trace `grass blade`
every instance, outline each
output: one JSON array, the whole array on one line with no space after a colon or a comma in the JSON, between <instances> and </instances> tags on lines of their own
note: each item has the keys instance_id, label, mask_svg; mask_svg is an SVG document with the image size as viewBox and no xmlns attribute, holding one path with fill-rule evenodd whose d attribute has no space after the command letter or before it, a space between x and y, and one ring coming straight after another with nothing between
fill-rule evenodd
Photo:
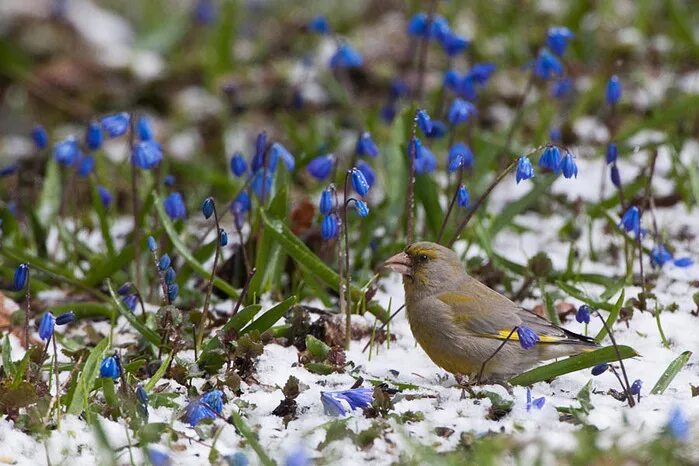
<instances>
[{"instance_id":1,"label":"grass blade","mask_svg":"<svg viewBox=\"0 0 699 466\"><path fill-rule=\"evenodd\" d=\"M653 394L662 394L667 388L672 381L679 372L687 363L692 354L692 351L685 351L670 363L653 388L650 393Z\"/></svg>"},{"instance_id":2,"label":"grass blade","mask_svg":"<svg viewBox=\"0 0 699 466\"><path fill-rule=\"evenodd\" d=\"M114 291L110 281L107 279L107 285L112 298L120 314L125 317L134 328L147 340L151 343L157 346L161 345L160 337L156 332L149 328L135 316L132 312L125 308L125 307Z\"/></svg>"},{"instance_id":3,"label":"grass blade","mask_svg":"<svg viewBox=\"0 0 699 466\"><path fill-rule=\"evenodd\" d=\"M292 296L271 308L255 320L242 330L239 332L242 335L253 330L257 330L262 333L272 327L286 312L289 309L295 304L297 300L296 296Z\"/></svg>"},{"instance_id":4,"label":"grass blade","mask_svg":"<svg viewBox=\"0 0 699 466\"><path fill-rule=\"evenodd\" d=\"M81 372L78 380L71 400L68 406L67 414L79 415L82 411L87 409L88 403L88 395L92 388L99 373L99 369L104 353L107 349L109 344L109 338L104 338L90 353Z\"/></svg>"}]
</instances>

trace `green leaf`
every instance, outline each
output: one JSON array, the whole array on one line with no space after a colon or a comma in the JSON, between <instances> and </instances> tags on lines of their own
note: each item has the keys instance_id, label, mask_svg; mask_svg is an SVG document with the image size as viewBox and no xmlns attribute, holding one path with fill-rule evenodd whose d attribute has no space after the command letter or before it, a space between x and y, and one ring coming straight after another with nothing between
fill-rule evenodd
<instances>
[{"instance_id":1,"label":"green leaf","mask_svg":"<svg viewBox=\"0 0 699 466\"><path fill-rule=\"evenodd\" d=\"M559 279L556 283L559 288L568 295L580 300L592 307L594 309L601 309L610 312L614 311L614 305L610 303L593 298L588 295L580 289Z\"/></svg>"},{"instance_id":2,"label":"green leaf","mask_svg":"<svg viewBox=\"0 0 699 466\"><path fill-rule=\"evenodd\" d=\"M125 307L114 291L110 280L107 280L107 286L113 301L121 315L126 318L133 327L147 340L155 346L159 346L161 343L160 337L156 332L149 328L135 316L136 315Z\"/></svg>"},{"instance_id":3,"label":"green leaf","mask_svg":"<svg viewBox=\"0 0 699 466\"><path fill-rule=\"evenodd\" d=\"M444 216L442 209L439 203L439 197L436 183L433 178L428 175L416 175L415 180L415 196L417 201L422 204L425 212L425 217L427 226L435 239L439 233Z\"/></svg>"},{"instance_id":4,"label":"green leaf","mask_svg":"<svg viewBox=\"0 0 699 466\"><path fill-rule=\"evenodd\" d=\"M231 414L231 419L237 431L244 437L251 447L257 454L261 463L265 466L276 466L275 462L270 458L260 444L254 432L250 428L237 411L234 410Z\"/></svg>"},{"instance_id":5,"label":"green leaf","mask_svg":"<svg viewBox=\"0 0 699 466\"><path fill-rule=\"evenodd\" d=\"M306 336L305 342L307 350L314 356L320 360L324 360L331 349L326 343L322 341L310 334Z\"/></svg>"},{"instance_id":6,"label":"green leaf","mask_svg":"<svg viewBox=\"0 0 699 466\"><path fill-rule=\"evenodd\" d=\"M158 195L154 193L154 205L165 231L174 247L192 269L206 279L210 278L211 272L195 259L186 246L181 240L172 223L166 213ZM230 298L238 299L239 295L238 291L219 277L214 277L214 283L215 287L227 294Z\"/></svg>"},{"instance_id":7,"label":"green leaf","mask_svg":"<svg viewBox=\"0 0 699 466\"><path fill-rule=\"evenodd\" d=\"M304 367L310 372L321 375L327 375L332 374L334 370L332 367L325 363L309 362Z\"/></svg>"},{"instance_id":8,"label":"green leaf","mask_svg":"<svg viewBox=\"0 0 699 466\"><path fill-rule=\"evenodd\" d=\"M573 372L607 362L617 361L618 357L615 349L612 345L594 351L580 354L542 366L530 370L513 378L509 382L513 385L529 386L537 382L549 380L562 375ZM617 346L622 359L638 356L638 354L633 348L626 346Z\"/></svg>"},{"instance_id":9,"label":"green leaf","mask_svg":"<svg viewBox=\"0 0 699 466\"><path fill-rule=\"evenodd\" d=\"M38 218L42 226L46 228L54 224L60 208L62 193L62 188L60 167L53 157L49 157L46 166L46 171L42 186L42 188L36 208Z\"/></svg>"},{"instance_id":10,"label":"green leaf","mask_svg":"<svg viewBox=\"0 0 699 466\"><path fill-rule=\"evenodd\" d=\"M595 338L596 343L600 343L604 339L607 334L607 328L612 328L618 317L624 302L625 290L622 291L617 301L612 309L611 309L606 321L606 326L603 326Z\"/></svg>"},{"instance_id":11,"label":"green leaf","mask_svg":"<svg viewBox=\"0 0 699 466\"><path fill-rule=\"evenodd\" d=\"M11 387L16 389L23 382L24 376L30 360L31 355L35 349L31 346L25 353L23 358L17 366L13 381Z\"/></svg>"},{"instance_id":12,"label":"green leaf","mask_svg":"<svg viewBox=\"0 0 699 466\"><path fill-rule=\"evenodd\" d=\"M662 394L667 388L672 381L679 372L687 363L692 354L692 351L686 351L671 362L654 386L650 393L653 394Z\"/></svg>"},{"instance_id":13,"label":"green leaf","mask_svg":"<svg viewBox=\"0 0 699 466\"><path fill-rule=\"evenodd\" d=\"M241 331L240 334L242 335L254 330L257 330L262 333L267 330L275 324L297 300L296 296L292 296L273 307L256 319Z\"/></svg>"},{"instance_id":14,"label":"green leaf","mask_svg":"<svg viewBox=\"0 0 699 466\"><path fill-rule=\"evenodd\" d=\"M105 207L102 202L97 185L90 178L91 192L91 196L92 206L98 216L98 220L103 240L107 248L109 258L113 258L115 254L115 250L111 234L111 228L107 216Z\"/></svg>"},{"instance_id":15,"label":"green leaf","mask_svg":"<svg viewBox=\"0 0 699 466\"><path fill-rule=\"evenodd\" d=\"M9 377L14 377L16 373L16 368L14 363L11 357L11 345L8 332L5 336L3 343L2 353L3 367L4 371Z\"/></svg>"},{"instance_id":16,"label":"green leaf","mask_svg":"<svg viewBox=\"0 0 699 466\"><path fill-rule=\"evenodd\" d=\"M258 304L252 304L240 310L233 316L227 321L223 328L224 331L234 330L238 333L262 308L262 306Z\"/></svg>"},{"instance_id":17,"label":"green leaf","mask_svg":"<svg viewBox=\"0 0 699 466\"><path fill-rule=\"evenodd\" d=\"M550 187L557 178L553 176L543 177L543 181L536 181L533 188L525 195L519 199L507 205L493 220L490 224L488 230L490 238L494 238L502 229L513 224L514 218L522 213L533 205L541 195L549 191Z\"/></svg>"},{"instance_id":18,"label":"green leaf","mask_svg":"<svg viewBox=\"0 0 699 466\"><path fill-rule=\"evenodd\" d=\"M99 369L103 356L109 345L109 339L105 337L90 353L81 372L67 410L68 414L79 415L83 410L87 410L88 406L88 396L99 373Z\"/></svg>"},{"instance_id":19,"label":"green leaf","mask_svg":"<svg viewBox=\"0 0 699 466\"><path fill-rule=\"evenodd\" d=\"M173 357L173 353L170 353L157 370L144 386L147 393L150 393L153 389L158 381L162 378L165 373L171 362Z\"/></svg>"},{"instance_id":20,"label":"green leaf","mask_svg":"<svg viewBox=\"0 0 699 466\"><path fill-rule=\"evenodd\" d=\"M133 262L135 249L133 244L126 244L117 255L109 256L98 256L91 262L91 266L89 271L83 280L84 283L89 286L96 286L106 279L111 277L120 270L124 269Z\"/></svg>"},{"instance_id":21,"label":"green leaf","mask_svg":"<svg viewBox=\"0 0 699 466\"><path fill-rule=\"evenodd\" d=\"M592 380L589 380L577 394L577 400L579 401L581 409L587 414L593 409L593 405L591 403L590 398L590 394L591 390Z\"/></svg>"}]
</instances>

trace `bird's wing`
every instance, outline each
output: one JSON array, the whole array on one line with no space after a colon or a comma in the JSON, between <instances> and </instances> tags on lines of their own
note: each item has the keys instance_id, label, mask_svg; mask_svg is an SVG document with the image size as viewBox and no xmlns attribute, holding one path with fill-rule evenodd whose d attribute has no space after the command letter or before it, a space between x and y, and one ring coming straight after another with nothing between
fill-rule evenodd
<instances>
[{"instance_id":1,"label":"bird's wing","mask_svg":"<svg viewBox=\"0 0 699 466\"><path fill-rule=\"evenodd\" d=\"M517 315L521 318L522 324L527 326L536 332L542 343L589 343L596 346L594 339L581 335L569 331L552 323L546 319L520 306L517 310Z\"/></svg>"}]
</instances>

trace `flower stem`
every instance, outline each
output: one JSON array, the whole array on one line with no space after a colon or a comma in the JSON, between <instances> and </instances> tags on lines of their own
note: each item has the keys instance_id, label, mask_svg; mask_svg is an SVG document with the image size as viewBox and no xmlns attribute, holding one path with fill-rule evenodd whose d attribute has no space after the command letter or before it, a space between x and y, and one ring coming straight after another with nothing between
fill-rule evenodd
<instances>
[{"instance_id":1,"label":"flower stem","mask_svg":"<svg viewBox=\"0 0 699 466\"><path fill-rule=\"evenodd\" d=\"M57 404L56 410L57 424L57 429L61 430L60 429L60 414L61 410L60 399L60 389L58 367L58 363L57 361L58 355L56 339L55 335L52 335L51 339L52 339L54 354L54 364L55 384Z\"/></svg>"},{"instance_id":2,"label":"flower stem","mask_svg":"<svg viewBox=\"0 0 699 466\"><path fill-rule=\"evenodd\" d=\"M462 164L459 173L459 177L454 190L454 193L451 200L446 214L441 225L437 240L437 243L441 243L444 231L447 223L457 199L458 195L458 191L463 179L464 168Z\"/></svg>"},{"instance_id":3,"label":"flower stem","mask_svg":"<svg viewBox=\"0 0 699 466\"><path fill-rule=\"evenodd\" d=\"M141 260L140 229L138 224L139 214L139 205L137 185L138 168L131 162L131 188L132 202L133 224L133 237L134 247L135 269L135 278L134 282L137 288L141 289ZM132 113L129 122L129 149L132 153L135 143L135 138L134 123L137 115Z\"/></svg>"},{"instance_id":4,"label":"flower stem","mask_svg":"<svg viewBox=\"0 0 699 466\"><path fill-rule=\"evenodd\" d=\"M232 311L231 317L236 315L248 291L250 283L252 279L256 272L256 268L254 266L248 273L246 281L239 297Z\"/></svg>"},{"instance_id":5,"label":"flower stem","mask_svg":"<svg viewBox=\"0 0 699 466\"><path fill-rule=\"evenodd\" d=\"M29 348L29 322L31 314L31 309L30 296L31 298L30 286L31 268L27 266L27 277L25 295L25 310L24 333L24 343L26 348Z\"/></svg>"},{"instance_id":6,"label":"flower stem","mask_svg":"<svg viewBox=\"0 0 699 466\"><path fill-rule=\"evenodd\" d=\"M218 214L215 203L213 203L213 211L217 234L216 245L214 260L205 298L203 309L196 336L195 343L195 347L200 347L202 342L205 326L209 311L210 298L213 290L213 286L220 253L220 243L218 239L218 232L220 231Z\"/></svg>"},{"instance_id":7,"label":"flower stem","mask_svg":"<svg viewBox=\"0 0 699 466\"><path fill-rule=\"evenodd\" d=\"M434 19L435 12L437 5L437 0L431 0L430 2L426 27L426 34L421 38L420 45L420 52L417 64L417 84L414 97L418 102L421 102L423 97L424 83L428 56L430 33Z\"/></svg>"},{"instance_id":8,"label":"flower stem","mask_svg":"<svg viewBox=\"0 0 699 466\"><path fill-rule=\"evenodd\" d=\"M626 393L628 402L630 407L633 407L635 404L631 391L629 382L625 367L615 339L613 333L610 328L607 324L605 320L599 312L597 312L597 315L601 320L604 327L611 340L617 356L622 372L625 382L625 386L623 383L622 387Z\"/></svg>"},{"instance_id":9,"label":"flower stem","mask_svg":"<svg viewBox=\"0 0 699 466\"><path fill-rule=\"evenodd\" d=\"M408 149L409 155L409 170L406 203L406 245L412 244L414 236L414 194L415 172L416 143L417 139L416 136L417 110L413 124L412 134Z\"/></svg>"},{"instance_id":10,"label":"flower stem","mask_svg":"<svg viewBox=\"0 0 699 466\"><path fill-rule=\"evenodd\" d=\"M349 237L347 221L347 209L349 201L348 196L348 189L349 181L352 171L347 170L344 183L344 193L341 214L341 229L343 234L344 244L344 273L345 275L343 283L343 276L340 274L340 288L344 292L346 303L345 313L346 317L345 324L345 350L349 350L351 338L351 315L352 311L350 285L351 287L351 279L349 255ZM339 248L342 249L342 240ZM343 300L342 293L340 299Z\"/></svg>"}]
</instances>

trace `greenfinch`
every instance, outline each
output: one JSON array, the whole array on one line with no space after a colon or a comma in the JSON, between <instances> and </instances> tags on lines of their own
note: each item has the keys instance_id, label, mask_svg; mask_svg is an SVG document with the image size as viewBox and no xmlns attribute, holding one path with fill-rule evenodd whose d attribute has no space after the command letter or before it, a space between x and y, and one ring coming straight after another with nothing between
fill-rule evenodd
<instances>
[{"instance_id":1,"label":"greenfinch","mask_svg":"<svg viewBox=\"0 0 699 466\"><path fill-rule=\"evenodd\" d=\"M453 374L468 375L470 380L503 382L541 361L592 350L598 346L593 339L568 331L525 309L468 275L455 252L438 244L429 242L416 242L386 261L384 266L403 275L406 311L411 329L417 341L434 363Z\"/></svg>"}]
</instances>

